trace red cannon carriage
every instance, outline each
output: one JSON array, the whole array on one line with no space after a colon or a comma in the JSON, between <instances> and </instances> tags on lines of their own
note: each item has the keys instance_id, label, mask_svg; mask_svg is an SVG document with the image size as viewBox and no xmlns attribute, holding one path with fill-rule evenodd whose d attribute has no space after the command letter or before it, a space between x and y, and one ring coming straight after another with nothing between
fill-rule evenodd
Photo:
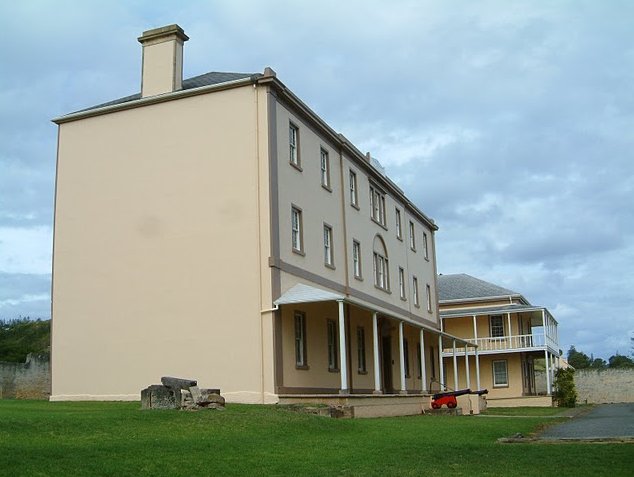
<instances>
[{"instance_id":1,"label":"red cannon carriage","mask_svg":"<svg viewBox=\"0 0 634 477\"><path fill-rule=\"evenodd\" d=\"M434 394L432 398L431 407L434 409L440 409L444 405L452 409L457 407L457 401L456 397L459 396L469 394L479 395L488 394L488 390L486 389L477 391L473 391L467 388L466 389L451 391L442 392Z\"/></svg>"}]
</instances>

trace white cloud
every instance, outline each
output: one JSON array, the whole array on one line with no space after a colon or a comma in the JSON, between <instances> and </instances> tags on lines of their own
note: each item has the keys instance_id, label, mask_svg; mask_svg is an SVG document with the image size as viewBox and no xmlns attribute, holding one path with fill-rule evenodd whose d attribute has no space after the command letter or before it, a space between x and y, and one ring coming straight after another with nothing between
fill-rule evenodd
<instances>
[{"instance_id":1,"label":"white cloud","mask_svg":"<svg viewBox=\"0 0 634 477\"><path fill-rule=\"evenodd\" d=\"M15 307L19 305L27 304L33 302L50 300L50 294L42 293L44 294L28 294L22 295L16 298L12 298L3 300L0 300L0 313L2 312L2 308L7 307Z\"/></svg>"},{"instance_id":2,"label":"white cloud","mask_svg":"<svg viewBox=\"0 0 634 477\"><path fill-rule=\"evenodd\" d=\"M143 30L175 22L183 26L192 39L185 46L185 71L188 76L214 70L253 72L272 65L281 80L322 117L364 151L380 159L390 175L441 228L437 236L439 272L465 272L522 293L534 303L547 306L560 322L562 347L574 344L585 352L606 356L627 345L631 324L634 254L634 163L630 160L634 144L634 104L631 99L634 65L633 2L442 1L438 0L380 2L367 0L304 2L301 9L286 1L91 2L35 1L0 3L0 27L7 37L0 45L4 73L0 78L0 272L4 271L0 299L10 313L46 315L46 300L27 301L44 293L50 270L52 204L56 137L50 118L139 90L141 49L135 39Z\"/></svg>"},{"instance_id":3,"label":"white cloud","mask_svg":"<svg viewBox=\"0 0 634 477\"><path fill-rule=\"evenodd\" d=\"M0 272L8 273L39 274L50 273L51 267L52 233L51 227L45 226L39 226L31 228L0 227Z\"/></svg>"}]
</instances>

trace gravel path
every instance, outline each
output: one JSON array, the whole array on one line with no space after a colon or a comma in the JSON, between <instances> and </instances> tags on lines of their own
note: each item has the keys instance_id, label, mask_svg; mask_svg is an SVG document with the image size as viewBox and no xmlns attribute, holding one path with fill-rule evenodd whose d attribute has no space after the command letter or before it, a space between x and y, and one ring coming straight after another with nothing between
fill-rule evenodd
<instances>
[{"instance_id":1,"label":"gravel path","mask_svg":"<svg viewBox=\"0 0 634 477\"><path fill-rule=\"evenodd\" d=\"M598 405L588 413L584 413L570 420L570 421L547 428L539 437L543 439L581 439L634 437L634 403L621 403L619 404L606 404Z\"/></svg>"}]
</instances>

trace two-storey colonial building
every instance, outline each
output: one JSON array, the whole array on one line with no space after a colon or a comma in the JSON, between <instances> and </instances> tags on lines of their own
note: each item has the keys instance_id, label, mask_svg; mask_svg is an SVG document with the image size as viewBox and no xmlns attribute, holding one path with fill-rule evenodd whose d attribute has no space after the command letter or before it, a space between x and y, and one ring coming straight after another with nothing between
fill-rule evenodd
<instances>
[{"instance_id":1,"label":"two-storey colonial building","mask_svg":"<svg viewBox=\"0 0 634 477\"><path fill-rule=\"evenodd\" d=\"M342 135L337 133L286 87L269 67L261 74L209 73L182 81L183 43L189 39L180 27L174 25L145 32L139 39L144 48L141 93L54 119L59 126L54 245L52 332L52 400L138 399L140 390L166 374L198 379L202 386L219 387L229 401L269 403L324 399L356 403L359 415L418 412L429 403L430 383L440 377L442 342L455 338L441 331L437 301L434 222L416 207L387 176L370 154L362 154Z\"/></svg>"},{"instance_id":2,"label":"two-storey colonial building","mask_svg":"<svg viewBox=\"0 0 634 477\"><path fill-rule=\"evenodd\" d=\"M495 407L515 406L552 406L551 394L555 368L559 367L559 352L557 322L545 307L534 306L521 294L465 274L438 276L440 312L444 331L467 340L478 346L466 349L455 345L443 349L444 372L443 383L455 388L470 387L489 389L488 404ZM538 366L544 373L535 373Z\"/></svg>"}]
</instances>

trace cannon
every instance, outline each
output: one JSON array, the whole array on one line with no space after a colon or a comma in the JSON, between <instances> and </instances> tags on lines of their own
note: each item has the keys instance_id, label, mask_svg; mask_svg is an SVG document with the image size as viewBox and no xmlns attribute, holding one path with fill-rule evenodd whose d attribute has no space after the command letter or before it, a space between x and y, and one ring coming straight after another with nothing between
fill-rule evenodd
<instances>
[{"instance_id":1,"label":"cannon","mask_svg":"<svg viewBox=\"0 0 634 477\"><path fill-rule=\"evenodd\" d=\"M469 394L480 395L489 394L487 389L477 391L473 391L468 388L466 389L449 391L437 393L432 396L431 408L436 409L440 409L444 405L452 409L457 407L457 401L456 397L459 396Z\"/></svg>"}]
</instances>

